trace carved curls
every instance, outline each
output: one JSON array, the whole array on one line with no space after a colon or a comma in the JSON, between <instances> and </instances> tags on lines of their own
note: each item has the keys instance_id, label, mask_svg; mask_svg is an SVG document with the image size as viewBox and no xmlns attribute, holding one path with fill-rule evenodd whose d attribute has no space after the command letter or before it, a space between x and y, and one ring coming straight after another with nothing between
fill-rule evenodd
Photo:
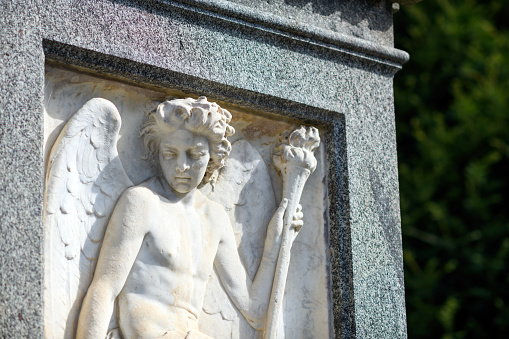
<instances>
[{"instance_id":1,"label":"carved curls","mask_svg":"<svg viewBox=\"0 0 509 339\"><path fill-rule=\"evenodd\" d=\"M226 158L229 154L231 150L231 144L226 138L236 133L233 127L229 125L232 117L230 112L222 108L214 102L208 102L206 97L202 96L197 99L188 98L184 99L177 99L162 102L154 112L149 113L148 117L142 127L140 136L143 137L143 143L145 150L145 158L157 159L157 155L159 151L159 146L162 134L171 133L182 128L196 134L205 136L209 140L210 146L210 160L208 164L205 176L202 183L210 181L216 171L223 167Z\"/></svg>"}]
</instances>

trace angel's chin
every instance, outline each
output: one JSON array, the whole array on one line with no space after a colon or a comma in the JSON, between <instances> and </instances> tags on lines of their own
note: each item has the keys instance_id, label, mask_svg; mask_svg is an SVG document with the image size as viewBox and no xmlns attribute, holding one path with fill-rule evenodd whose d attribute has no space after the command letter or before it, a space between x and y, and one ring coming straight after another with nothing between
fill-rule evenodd
<instances>
[{"instance_id":1,"label":"angel's chin","mask_svg":"<svg viewBox=\"0 0 509 339\"><path fill-rule=\"evenodd\" d=\"M186 194L190 192L194 187L188 183L184 183L180 182L173 185L171 185L172 189L176 192L180 194Z\"/></svg>"}]
</instances>

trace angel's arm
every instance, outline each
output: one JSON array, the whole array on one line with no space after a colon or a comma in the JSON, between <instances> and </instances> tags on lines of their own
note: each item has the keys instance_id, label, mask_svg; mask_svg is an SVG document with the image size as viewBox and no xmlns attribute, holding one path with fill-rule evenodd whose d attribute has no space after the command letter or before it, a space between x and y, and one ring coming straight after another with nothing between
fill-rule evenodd
<instances>
[{"instance_id":1,"label":"angel's arm","mask_svg":"<svg viewBox=\"0 0 509 339\"><path fill-rule=\"evenodd\" d=\"M78 325L77 338L105 338L114 305L114 301L122 289L140 248L148 227L146 213L149 202L144 189L135 187L124 192L116 206L108 225L92 283L83 302Z\"/></svg>"},{"instance_id":2,"label":"angel's arm","mask_svg":"<svg viewBox=\"0 0 509 339\"><path fill-rule=\"evenodd\" d=\"M255 329L261 330L265 325L267 311L277 262L280 248L283 225L283 216L285 212L288 200L284 199L276 211L268 226L266 239L262 259L254 280L252 282L241 263L237 250L235 239L227 216L223 220L228 227L225 229L224 234L219 246L215 261L215 266L223 285L231 298L237 307L243 314L246 319ZM296 229L302 224L302 214L299 210L294 217L294 221L292 227Z\"/></svg>"}]
</instances>

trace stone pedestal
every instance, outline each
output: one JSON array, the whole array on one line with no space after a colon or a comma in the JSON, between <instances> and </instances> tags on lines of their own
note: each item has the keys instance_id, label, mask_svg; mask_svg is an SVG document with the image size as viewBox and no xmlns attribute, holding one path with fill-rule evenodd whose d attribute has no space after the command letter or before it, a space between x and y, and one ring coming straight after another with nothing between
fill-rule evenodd
<instances>
[{"instance_id":1,"label":"stone pedestal","mask_svg":"<svg viewBox=\"0 0 509 339\"><path fill-rule=\"evenodd\" d=\"M314 244L303 241L291 251L317 254L301 261L316 271L299 272L299 262L291 261L287 293L294 306L305 311L285 318L287 338L406 338L406 328L392 77L409 57L406 53L393 48L392 1L250 0L14 0L1 3L0 105L0 332L3 337L43 337L45 332L44 295L44 225L43 221L45 176L49 150L66 120L90 98L100 96L112 100L122 114L134 114L127 124L137 131L145 113L167 97L206 96L239 117L239 135L251 142L265 160L271 162L263 142L275 143L274 133L299 124L316 126L320 130L322 145L318 152L318 169L310 178L310 193L304 193L304 224L318 224L312 237L318 238L315 252L304 252ZM119 153L128 152L137 141L134 132L124 134L124 143L119 143ZM269 165L276 198L280 198L281 183L277 179L276 170ZM147 172L133 175L140 180L147 178L153 169L145 166ZM306 204L310 206L312 219L306 219ZM308 279L317 279L310 291L307 284ZM304 302L297 307L300 293ZM133 146L137 156L143 152Z\"/></svg>"}]
</instances>

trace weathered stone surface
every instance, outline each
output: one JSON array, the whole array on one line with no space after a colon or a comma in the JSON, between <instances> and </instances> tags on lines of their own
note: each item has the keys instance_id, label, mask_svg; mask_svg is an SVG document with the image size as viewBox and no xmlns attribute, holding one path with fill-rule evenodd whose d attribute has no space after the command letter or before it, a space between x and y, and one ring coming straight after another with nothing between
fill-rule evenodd
<instances>
[{"instance_id":1,"label":"weathered stone surface","mask_svg":"<svg viewBox=\"0 0 509 339\"><path fill-rule=\"evenodd\" d=\"M275 1L256 7L243 0L227 1L87 0L1 1L0 106L0 213L1 217L0 258L0 334L7 337L42 337L42 220L44 179L43 132L44 61L56 62L122 80L196 96L204 94L214 101L284 119L291 119L322 126L328 131L323 137L327 167L327 216L329 231L332 312L334 337L357 338L405 338L406 334L392 81L392 76L408 58L405 52L392 49L392 9L388 1L361 1L357 12L352 1L327 2L323 1Z\"/></svg>"}]
</instances>

